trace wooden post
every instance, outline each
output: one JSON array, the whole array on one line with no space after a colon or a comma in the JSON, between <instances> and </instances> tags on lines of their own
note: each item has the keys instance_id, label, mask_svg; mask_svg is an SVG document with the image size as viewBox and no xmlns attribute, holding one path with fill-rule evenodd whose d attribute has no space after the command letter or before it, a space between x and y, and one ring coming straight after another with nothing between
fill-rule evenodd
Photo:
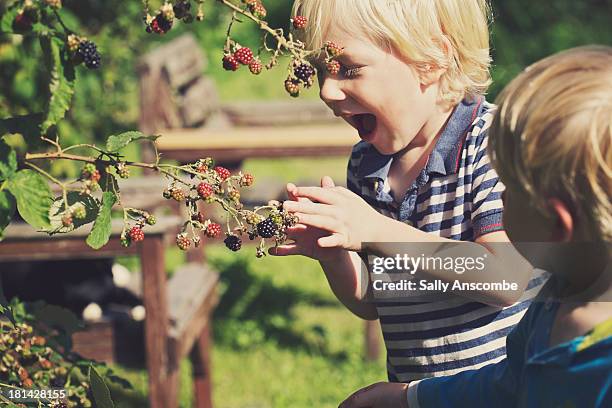
<instances>
[{"instance_id":1,"label":"wooden post","mask_svg":"<svg viewBox=\"0 0 612 408\"><path fill-rule=\"evenodd\" d=\"M211 367L211 360L210 355L212 347L211 330L212 321L210 319L193 346L190 356L193 368L194 399L194 408L212 408L212 390Z\"/></svg>"},{"instance_id":2,"label":"wooden post","mask_svg":"<svg viewBox=\"0 0 612 408\"><path fill-rule=\"evenodd\" d=\"M171 406L165 401L176 400L176 387L168 383L168 358L167 347L168 325L168 312L166 282L166 274L164 262L164 248L162 235L151 236L140 244L141 253L143 288L143 299L146 312L145 329L145 339L147 366L149 377L149 399L151 408L165 408Z\"/></svg>"}]
</instances>

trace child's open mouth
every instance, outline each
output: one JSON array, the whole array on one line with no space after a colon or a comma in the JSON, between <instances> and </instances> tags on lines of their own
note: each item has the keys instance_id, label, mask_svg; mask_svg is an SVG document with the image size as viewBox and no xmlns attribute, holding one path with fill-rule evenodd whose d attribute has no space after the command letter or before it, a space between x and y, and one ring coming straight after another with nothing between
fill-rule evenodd
<instances>
[{"instance_id":1,"label":"child's open mouth","mask_svg":"<svg viewBox=\"0 0 612 408\"><path fill-rule=\"evenodd\" d=\"M357 129L361 138L366 141L370 140L374 134L377 127L377 119L375 115L367 113L354 115L350 118L354 125Z\"/></svg>"}]
</instances>

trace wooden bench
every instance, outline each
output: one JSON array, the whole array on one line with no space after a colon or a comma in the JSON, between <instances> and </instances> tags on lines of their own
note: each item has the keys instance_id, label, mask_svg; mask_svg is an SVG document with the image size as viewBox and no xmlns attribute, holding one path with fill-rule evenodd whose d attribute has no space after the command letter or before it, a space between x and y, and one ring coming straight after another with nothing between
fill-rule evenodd
<instances>
[{"instance_id":1,"label":"wooden bench","mask_svg":"<svg viewBox=\"0 0 612 408\"><path fill-rule=\"evenodd\" d=\"M145 325L145 340L146 360L149 377L149 401L152 408L178 407L178 382L179 378L178 361L189 355L194 368L194 386L196 408L211 408L210 337L212 322L212 312L217 302L217 287L218 275L209 268L201 265L187 265L178 269L168 285L165 267L164 250L169 243L174 243L174 236L181 223L178 217L160 217L154 226L147 227L145 241L126 248L120 245L119 238L123 225L123 220L113 220L111 239L108 244L99 250L92 249L84 242L89 229L83 228L69 233L49 236L36 231L26 223L16 223L9 225L5 232L4 240L0 243L0 261L16 261L113 258L119 255L138 255L141 262L142 284L142 297L146 312Z\"/></svg>"}]
</instances>

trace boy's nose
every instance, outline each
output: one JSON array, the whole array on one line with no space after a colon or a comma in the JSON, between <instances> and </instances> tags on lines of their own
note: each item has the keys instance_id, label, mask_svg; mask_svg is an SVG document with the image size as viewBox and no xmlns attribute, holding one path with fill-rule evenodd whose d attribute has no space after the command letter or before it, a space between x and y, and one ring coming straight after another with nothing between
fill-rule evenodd
<instances>
[{"instance_id":1,"label":"boy's nose","mask_svg":"<svg viewBox=\"0 0 612 408\"><path fill-rule=\"evenodd\" d=\"M320 87L320 98L326 103L345 100L346 96L341 87L341 82L333 77L327 75L321 80Z\"/></svg>"}]
</instances>

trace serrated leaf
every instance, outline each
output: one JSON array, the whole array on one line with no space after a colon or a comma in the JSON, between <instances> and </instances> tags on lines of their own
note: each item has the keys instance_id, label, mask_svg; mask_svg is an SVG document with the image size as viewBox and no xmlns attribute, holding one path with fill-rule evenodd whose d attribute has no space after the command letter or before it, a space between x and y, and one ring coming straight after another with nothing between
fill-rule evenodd
<instances>
[{"instance_id":1,"label":"serrated leaf","mask_svg":"<svg viewBox=\"0 0 612 408\"><path fill-rule=\"evenodd\" d=\"M38 173L32 170L27 169L17 172L8 182L8 189L16 199L18 212L27 223L38 229L48 229L50 226L48 214L52 201L52 194L46 179Z\"/></svg>"},{"instance_id":2,"label":"serrated leaf","mask_svg":"<svg viewBox=\"0 0 612 408\"><path fill-rule=\"evenodd\" d=\"M101 172L101 177L99 183L101 190L104 192L108 191L113 192L119 192L119 186L116 177L112 174L107 171L103 171L105 172Z\"/></svg>"},{"instance_id":3,"label":"serrated leaf","mask_svg":"<svg viewBox=\"0 0 612 408\"><path fill-rule=\"evenodd\" d=\"M17 158L15 150L2 140L0 140L0 181L9 179L9 178L13 177L17 170Z\"/></svg>"},{"instance_id":4,"label":"serrated leaf","mask_svg":"<svg viewBox=\"0 0 612 408\"><path fill-rule=\"evenodd\" d=\"M89 371L89 380L94 401L96 408L114 408L114 404L111 398L110 392L106 384L95 368L96 367L90 366Z\"/></svg>"},{"instance_id":5,"label":"serrated leaf","mask_svg":"<svg viewBox=\"0 0 612 408\"><path fill-rule=\"evenodd\" d=\"M102 205L98 214L91 232L86 241L88 245L95 249L99 249L107 243L111 234L111 210L117 199L116 195L112 192L103 192Z\"/></svg>"},{"instance_id":6,"label":"serrated leaf","mask_svg":"<svg viewBox=\"0 0 612 408\"><path fill-rule=\"evenodd\" d=\"M70 336L73 333L83 328L83 324L73 312L65 308L55 305L47 304L42 301L37 301L31 305L32 313L35 319L43 322L48 326L60 330L62 334Z\"/></svg>"},{"instance_id":7,"label":"serrated leaf","mask_svg":"<svg viewBox=\"0 0 612 408\"><path fill-rule=\"evenodd\" d=\"M94 221L99 213L100 206L96 199L87 195L81 195L80 193L72 191L67 194L69 210L73 211L80 205L84 206L86 213L85 217L83 219L79 219L73 216L73 221L72 225L68 227L64 226L62 220L65 212L63 196L56 198L52 204L49 211L50 228L47 232L51 234L58 233L66 233Z\"/></svg>"},{"instance_id":8,"label":"serrated leaf","mask_svg":"<svg viewBox=\"0 0 612 408\"><path fill-rule=\"evenodd\" d=\"M43 116L42 112L34 114L12 117L0 120L0 135L11 134L20 134L29 140L40 140L40 126Z\"/></svg>"},{"instance_id":9,"label":"serrated leaf","mask_svg":"<svg viewBox=\"0 0 612 408\"><path fill-rule=\"evenodd\" d=\"M16 4L7 10L0 21L0 31L6 33L13 33L13 23L16 17L19 12L19 9Z\"/></svg>"},{"instance_id":10,"label":"serrated leaf","mask_svg":"<svg viewBox=\"0 0 612 408\"><path fill-rule=\"evenodd\" d=\"M44 36L40 40L46 62L50 71L49 96L44 114L43 121L40 127L41 134L45 134L50 127L56 124L60 120L64 118L66 112L70 106L72 97L74 93L75 77L74 67L70 61L66 51L65 46L60 39L54 37Z\"/></svg>"},{"instance_id":11,"label":"serrated leaf","mask_svg":"<svg viewBox=\"0 0 612 408\"><path fill-rule=\"evenodd\" d=\"M3 232L10 222L14 215L16 209L16 205L15 198L7 191L0 191L0 242L3 237Z\"/></svg>"},{"instance_id":12,"label":"serrated leaf","mask_svg":"<svg viewBox=\"0 0 612 408\"><path fill-rule=\"evenodd\" d=\"M142 133L138 131L130 131L117 135L112 135L108 137L106 147L108 152L116 152L120 150L128 145L134 141L144 139L154 141L160 136L154 135L149 136Z\"/></svg>"}]
</instances>

